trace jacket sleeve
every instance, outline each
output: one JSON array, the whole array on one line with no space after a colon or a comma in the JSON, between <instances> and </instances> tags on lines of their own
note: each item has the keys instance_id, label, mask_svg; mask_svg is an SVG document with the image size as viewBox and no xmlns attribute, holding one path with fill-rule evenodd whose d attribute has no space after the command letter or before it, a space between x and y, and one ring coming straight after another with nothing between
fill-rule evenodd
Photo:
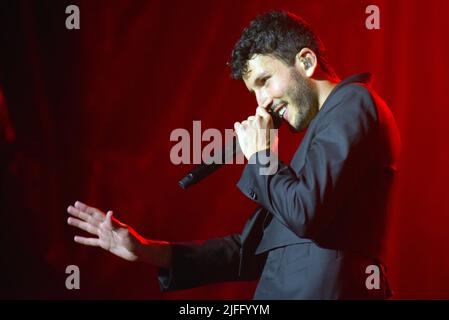
<instances>
[{"instance_id":1,"label":"jacket sleeve","mask_svg":"<svg viewBox=\"0 0 449 320\"><path fill-rule=\"evenodd\" d=\"M213 239L202 242L176 243L172 244L173 255L171 268L167 269L159 269L158 276L160 287L162 291L170 291L195 287L210 283L236 280L238 277L238 271L240 256L240 242L239 235L235 234L222 238Z\"/></svg>"},{"instance_id":2,"label":"jacket sleeve","mask_svg":"<svg viewBox=\"0 0 449 320\"><path fill-rule=\"evenodd\" d=\"M221 238L217 238L199 242L173 243L172 246L173 251L172 260L172 264L170 268L158 270L158 278L161 291L171 291L196 287L207 284L229 281L234 281L253 280L259 277L265 262L266 254L254 255L255 249L262 236L262 224L264 223L267 212L262 208L258 208L247 222L241 234L234 234Z\"/></svg>"},{"instance_id":3,"label":"jacket sleeve","mask_svg":"<svg viewBox=\"0 0 449 320\"><path fill-rule=\"evenodd\" d=\"M364 153L367 149L369 137L375 131L377 118L375 103L369 92L366 88L354 85L341 99L336 105L329 110L323 110L324 114L317 127L306 154L304 165L296 171L279 161L274 174L268 175L261 174L263 167L259 159L260 152L253 155L246 166L238 183L239 189L251 199L255 201L272 213L274 217L300 237L313 239L320 234L333 219L334 211L327 209L348 195L356 180L358 173L366 167L369 155Z\"/></svg>"}]
</instances>

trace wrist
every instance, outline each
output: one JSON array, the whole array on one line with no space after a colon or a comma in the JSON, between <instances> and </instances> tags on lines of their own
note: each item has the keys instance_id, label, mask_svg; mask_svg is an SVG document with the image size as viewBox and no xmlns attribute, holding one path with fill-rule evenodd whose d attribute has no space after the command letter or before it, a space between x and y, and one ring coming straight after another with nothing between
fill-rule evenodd
<instances>
[{"instance_id":1,"label":"wrist","mask_svg":"<svg viewBox=\"0 0 449 320\"><path fill-rule=\"evenodd\" d=\"M138 261L144 262L160 268L168 268L171 266L172 252L171 243L164 241L158 241L140 238L138 243L136 247L136 254L138 258Z\"/></svg>"}]
</instances>

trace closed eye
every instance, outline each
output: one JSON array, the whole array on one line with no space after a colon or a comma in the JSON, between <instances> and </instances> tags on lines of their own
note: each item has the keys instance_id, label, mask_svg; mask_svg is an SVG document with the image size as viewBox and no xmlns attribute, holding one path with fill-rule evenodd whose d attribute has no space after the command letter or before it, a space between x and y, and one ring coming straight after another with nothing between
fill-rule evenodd
<instances>
[{"instance_id":1,"label":"closed eye","mask_svg":"<svg viewBox=\"0 0 449 320\"><path fill-rule=\"evenodd\" d=\"M271 75L263 74L259 76L254 80L253 85L255 87L261 87L265 86L267 81L271 78ZM249 89L249 92L254 94L254 93L253 89Z\"/></svg>"},{"instance_id":2,"label":"closed eye","mask_svg":"<svg viewBox=\"0 0 449 320\"><path fill-rule=\"evenodd\" d=\"M264 86L268 80L269 80L270 76L267 76L263 78L259 81L260 86Z\"/></svg>"}]
</instances>

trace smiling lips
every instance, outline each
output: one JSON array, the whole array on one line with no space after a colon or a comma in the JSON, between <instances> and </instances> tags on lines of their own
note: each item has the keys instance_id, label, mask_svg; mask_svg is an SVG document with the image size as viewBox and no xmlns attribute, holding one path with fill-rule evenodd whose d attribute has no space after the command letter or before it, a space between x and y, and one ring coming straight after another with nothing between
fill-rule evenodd
<instances>
[{"instance_id":1,"label":"smiling lips","mask_svg":"<svg viewBox=\"0 0 449 320\"><path fill-rule=\"evenodd\" d=\"M285 119L285 120L287 119L283 117L286 116L287 106L286 108L287 103L283 102L285 103L281 103L273 108L272 107L273 112L278 114L280 117Z\"/></svg>"}]
</instances>

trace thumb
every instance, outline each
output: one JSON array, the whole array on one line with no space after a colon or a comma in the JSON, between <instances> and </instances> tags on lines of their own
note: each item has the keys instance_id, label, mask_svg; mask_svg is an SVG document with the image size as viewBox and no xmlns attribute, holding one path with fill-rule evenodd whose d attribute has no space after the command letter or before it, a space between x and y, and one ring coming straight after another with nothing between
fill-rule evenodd
<instances>
[{"instance_id":1,"label":"thumb","mask_svg":"<svg viewBox=\"0 0 449 320\"><path fill-rule=\"evenodd\" d=\"M113 211L109 210L111 211L108 211L106 215L105 222L108 226L112 227L112 219Z\"/></svg>"}]
</instances>

